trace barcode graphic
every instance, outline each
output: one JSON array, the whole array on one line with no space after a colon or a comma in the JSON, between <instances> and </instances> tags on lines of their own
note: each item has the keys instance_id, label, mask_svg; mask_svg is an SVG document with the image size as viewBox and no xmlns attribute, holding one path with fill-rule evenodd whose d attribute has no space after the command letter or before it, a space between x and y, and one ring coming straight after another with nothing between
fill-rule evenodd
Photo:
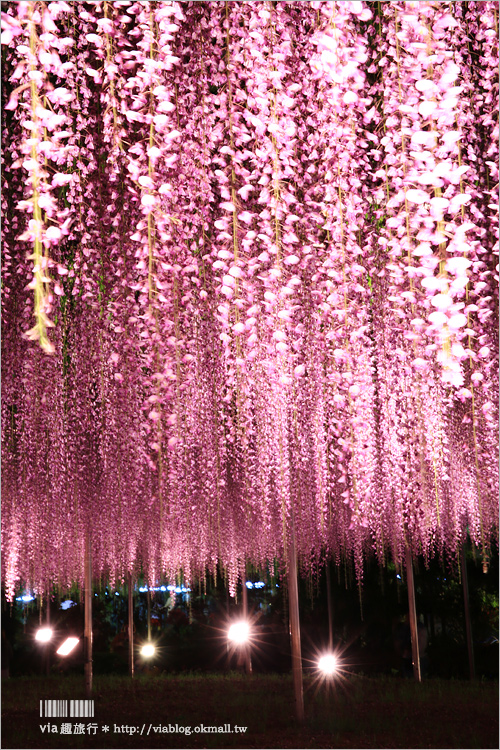
<instances>
[{"instance_id":1,"label":"barcode graphic","mask_svg":"<svg viewBox=\"0 0 500 750\"><path fill-rule=\"evenodd\" d=\"M78 718L84 717L89 718L94 718L94 700L40 700L40 717L57 718L73 717Z\"/></svg>"}]
</instances>

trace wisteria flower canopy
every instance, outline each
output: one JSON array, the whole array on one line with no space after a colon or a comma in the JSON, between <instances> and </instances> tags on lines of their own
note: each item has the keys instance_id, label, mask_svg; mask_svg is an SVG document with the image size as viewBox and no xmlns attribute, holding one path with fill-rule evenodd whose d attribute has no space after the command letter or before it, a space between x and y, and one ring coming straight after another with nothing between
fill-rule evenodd
<instances>
[{"instance_id":1,"label":"wisteria flower canopy","mask_svg":"<svg viewBox=\"0 0 500 750\"><path fill-rule=\"evenodd\" d=\"M85 538L91 539L94 574L116 580L141 569L149 581L183 572L186 580L222 564L233 592L244 560L259 564L285 558L293 527L301 566L314 566L325 554L354 560L359 576L367 552L403 561L406 547L426 557L457 549L468 533L485 559L498 537L497 443L498 9L497 2L53 2L2 2L3 191L2 574L8 597L22 581L40 591L82 579Z\"/></svg>"}]
</instances>

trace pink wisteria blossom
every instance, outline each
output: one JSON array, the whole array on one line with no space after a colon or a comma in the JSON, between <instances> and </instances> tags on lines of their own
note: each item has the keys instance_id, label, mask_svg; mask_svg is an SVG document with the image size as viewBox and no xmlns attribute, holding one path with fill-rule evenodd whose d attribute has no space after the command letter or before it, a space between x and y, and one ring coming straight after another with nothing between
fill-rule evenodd
<instances>
[{"instance_id":1,"label":"pink wisteria blossom","mask_svg":"<svg viewBox=\"0 0 500 750\"><path fill-rule=\"evenodd\" d=\"M245 561L260 567L286 560L293 540L303 571L314 571L326 557L352 564L360 581L367 554L404 563L406 549L425 556L456 552L468 533L485 561L498 538L497 441L498 389L498 4L432 2L197 3L100 0L92 3L6 3L2 13L3 178L2 575L9 598L22 580L39 592L81 581L86 537L91 537L94 575L114 581L140 569L151 583L163 576L201 579L221 567L234 594Z\"/></svg>"}]
</instances>

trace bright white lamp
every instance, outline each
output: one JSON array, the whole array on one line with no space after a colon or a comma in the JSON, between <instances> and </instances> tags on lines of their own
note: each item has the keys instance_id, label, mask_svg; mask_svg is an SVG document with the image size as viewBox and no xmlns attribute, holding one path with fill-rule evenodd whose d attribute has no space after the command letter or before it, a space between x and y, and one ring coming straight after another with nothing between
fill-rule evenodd
<instances>
[{"instance_id":1,"label":"bright white lamp","mask_svg":"<svg viewBox=\"0 0 500 750\"><path fill-rule=\"evenodd\" d=\"M79 639L75 637L68 637L62 644L56 652L58 654L62 656L68 655L75 647L79 643Z\"/></svg>"},{"instance_id":2,"label":"bright white lamp","mask_svg":"<svg viewBox=\"0 0 500 750\"><path fill-rule=\"evenodd\" d=\"M49 642L52 638L53 634L53 629L46 627L45 628L41 628L36 632L35 636L35 640L41 643L45 643Z\"/></svg>"},{"instance_id":3,"label":"bright white lamp","mask_svg":"<svg viewBox=\"0 0 500 750\"><path fill-rule=\"evenodd\" d=\"M320 658L318 663L318 667L321 672L327 676L331 676L337 671L338 663L337 658L332 654L326 654Z\"/></svg>"},{"instance_id":4,"label":"bright white lamp","mask_svg":"<svg viewBox=\"0 0 500 750\"><path fill-rule=\"evenodd\" d=\"M248 623L244 621L240 621L232 624L229 629L228 634L228 638L233 642L238 645L240 645L248 641L250 634L250 628Z\"/></svg>"}]
</instances>

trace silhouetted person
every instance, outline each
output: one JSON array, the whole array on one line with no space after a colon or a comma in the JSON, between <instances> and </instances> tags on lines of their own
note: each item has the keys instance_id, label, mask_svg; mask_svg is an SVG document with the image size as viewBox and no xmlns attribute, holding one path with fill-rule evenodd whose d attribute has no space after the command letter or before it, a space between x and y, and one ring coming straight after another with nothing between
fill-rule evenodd
<instances>
[{"instance_id":1,"label":"silhouetted person","mask_svg":"<svg viewBox=\"0 0 500 750\"><path fill-rule=\"evenodd\" d=\"M428 636L428 632L426 627L424 623L419 620L417 624L418 630L419 655L420 659L420 666L421 674L422 678L427 677L428 669L428 658L427 654Z\"/></svg>"},{"instance_id":2,"label":"silhouetted person","mask_svg":"<svg viewBox=\"0 0 500 750\"><path fill-rule=\"evenodd\" d=\"M411 678L413 675L413 661L411 631L409 619L409 613L407 613L402 621L397 626L395 634L395 648L400 658L400 673L402 677ZM423 623L417 620L417 629L421 675L423 677L427 675L427 648L428 638L427 629Z\"/></svg>"},{"instance_id":3,"label":"silhouetted person","mask_svg":"<svg viewBox=\"0 0 500 750\"><path fill-rule=\"evenodd\" d=\"M399 669L401 677L411 677L413 673L412 658L412 652L411 633L409 621L409 614L406 614L402 620L398 624L395 633L395 648L398 655L400 664Z\"/></svg>"}]
</instances>

